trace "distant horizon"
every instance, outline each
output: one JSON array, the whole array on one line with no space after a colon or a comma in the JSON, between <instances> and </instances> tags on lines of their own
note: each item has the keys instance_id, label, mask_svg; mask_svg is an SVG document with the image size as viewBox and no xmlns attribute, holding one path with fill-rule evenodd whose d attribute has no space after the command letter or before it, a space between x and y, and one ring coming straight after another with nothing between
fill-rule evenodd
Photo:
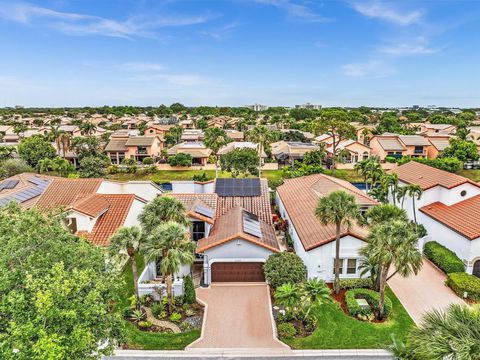
<instances>
[{"instance_id":1,"label":"distant horizon","mask_svg":"<svg viewBox=\"0 0 480 360\"><path fill-rule=\"evenodd\" d=\"M120 1L70 0L0 0L0 41L4 56L0 57L0 107L21 105L31 107L77 107L119 103L135 106L179 102L193 106L243 106L247 104L302 104L305 100L328 107L390 107L433 104L442 107L471 108L480 105L480 73L477 69L480 56L480 2L451 0L435 1L346 0L324 1L298 0L124 0Z\"/></svg>"}]
</instances>

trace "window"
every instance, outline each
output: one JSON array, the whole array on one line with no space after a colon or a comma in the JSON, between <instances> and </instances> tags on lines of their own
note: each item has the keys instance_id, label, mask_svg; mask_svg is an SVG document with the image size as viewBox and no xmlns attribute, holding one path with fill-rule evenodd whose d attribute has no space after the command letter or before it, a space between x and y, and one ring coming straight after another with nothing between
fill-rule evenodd
<instances>
[{"instance_id":1,"label":"window","mask_svg":"<svg viewBox=\"0 0 480 360\"><path fill-rule=\"evenodd\" d=\"M415 146L414 153L417 154L422 154L423 152L423 146Z\"/></svg>"},{"instance_id":2,"label":"window","mask_svg":"<svg viewBox=\"0 0 480 360\"><path fill-rule=\"evenodd\" d=\"M347 263L346 273L349 274L355 274L356 272L357 264L357 260L355 259L347 259L346 263Z\"/></svg>"},{"instance_id":3,"label":"window","mask_svg":"<svg viewBox=\"0 0 480 360\"><path fill-rule=\"evenodd\" d=\"M192 224L192 240L197 241L200 239L205 237L205 223L200 221L194 221Z\"/></svg>"},{"instance_id":4,"label":"window","mask_svg":"<svg viewBox=\"0 0 480 360\"><path fill-rule=\"evenodd\" d=\"M357 272L357 259L353 258L349 258L351 259L340 259L340 275L355 275ZM333 275L335 272L335 266L336 262L334 258L334 262Z\"/></svg>"}]
</instances>

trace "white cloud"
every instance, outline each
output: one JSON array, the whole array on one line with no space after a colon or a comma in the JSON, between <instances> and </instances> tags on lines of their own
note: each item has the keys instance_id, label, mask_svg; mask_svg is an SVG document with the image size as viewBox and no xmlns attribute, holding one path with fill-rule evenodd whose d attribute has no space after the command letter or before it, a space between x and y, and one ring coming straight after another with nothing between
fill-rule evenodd
<instances>
[{"instance_id":1,"label":"white cloud","mask_svg":"<svg viewBox=\"0 0 480 360\"><path fill-rule=\"evenodd\" d=\"M438 48L431 48L421 44L416 44L400 43L400 44L389 46L383 47L379 49L380 52L386 54L395 56L416 55L427 55L436 53L442 50Z\"/></svg>"},{"instance_id":2,"label":"white cloud","mask_svg":"<svg viewBox=\"0 0 480 360\"><path fill-rule=\"evenodd\" d=\"M38 23L45 26L56 29L67 34L83 36L88 35L98 35L112 37L128 38L135 37L154 37L153 30L163 27L184 26L200 24L207 22L215 16L210 14L198 16L161 16L157 15L147 16L136 16L130 17L123 21L119 21L102 17L84 14L64 12L57 11L27 3L16 3L14 4L2 3L0 7L0 18L7 20L25 24Z\"/></svg>"},{"instance_id":3,"label":"white cloud","mask_svg":"<svg viewBox=\"0 0 480 360\"><path fill-rule=\"evenodd\" d=\"M310 8L305 5L297 3L292 0L253 0L256 2L262 4L274 6L283 10L290 16L304 21L317 22L324 22L329 21L329 19L317 13Z\"/></svg>"},{"instance_id":4,"label":"white cloud","mask_svg":"<svg viewBox=\"0 0 480 360\"><path fill-rule=\"evenodd\" d=\"M163 65L158 63L144 62L127 62L118 66L118 68L122 70L139 72L150 71L161 71L166 69L167 68Z\"/></svg>"},{"instance_id":5,"label":"white cloud","mask_svg":"<svg viewBox=\"0 0 480 360\"><path fill-rule=\"evenodd\" d=\"M343 65L341 68L343 72L346 76L358 78L380 78L387 77L394 74L396 72L388 64L381 60L370 60L370 61L359 63L351 63Z\"/></svg>"},{"instance_id":6,"label":"white cloud","mask_svg":"<svg viewBox=\"0 0 480 360\"><path fill-rule=\"evenodd\" d=\"M222 40L229 36L232 31L240 26L241 26L241 24L237 22L233 22L210 30L203 30L199 32L201 34L212 38L213 39L218 40Z\"/></svg>"},{"instance_id":7,"label":"white cloud","mask_svg":"<svg viewBox=\"0 0 480 360\"><path fill-rule=\"evenodd\" d=\"M353 2L352 5L353 9L365 16L372 18L376 18L403 26L418 23L420 22L424 14L421 10L402 11L392 5L392 4L383 2L378 0L374 0L372 1Z\"/></svg>"}]
</instances>

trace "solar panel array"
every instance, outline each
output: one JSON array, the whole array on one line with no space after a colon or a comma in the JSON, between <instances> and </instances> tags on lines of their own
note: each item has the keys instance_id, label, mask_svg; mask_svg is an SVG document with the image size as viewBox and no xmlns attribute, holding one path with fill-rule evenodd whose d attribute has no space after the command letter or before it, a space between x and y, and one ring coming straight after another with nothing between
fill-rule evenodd
<instances>
[{"instance_id":1,"label":"solar panel array","mask_svg":"<svg viewBox=\"0 0 480 360\"><path fill-rule=\"evenodd\" d=\"M209 218L212 218L213 220L214 213L215 212L211 209L201 205L197 205L195 208L195 212L196 212Z\"/></svg>"},{"instance_id":2,"label":"solar panel array","mask_svg":"<svg viewBox=\"0 0 480 360\"><path fill-rule=\"evenodd\" d=\"M259 218L255 215L244 210L243 215L243 231L258 238L262 238L262 234L260 226Z\"/></svg>"},{"instance_id":3,"label":"solar panel array","mask_svg":"<svg viewBox=\"0 0 480 360\"><path fill-rule=\"evenodd\" d=\"M33 178L28 181L34 185L34 186L15 193L0 199L0 206L3 206L7 204L12 201L16 201L22 203L29 200L41 195L46 188L50 184L50 180L46 180L38 178Z\"/></svg>"},{"instance_id":4,"label":"solar panel array","mask_svg":"<svg viewBox=\"0 0 480 360\"><path fill-rule=\"evenodd\" d=\"M259 178L233 179L227 179L221 178L216 180L215 188L215 192L220 196L239 196L243 197L252 196L261 196L261 186Z\"/></svg>"}]
</instances>

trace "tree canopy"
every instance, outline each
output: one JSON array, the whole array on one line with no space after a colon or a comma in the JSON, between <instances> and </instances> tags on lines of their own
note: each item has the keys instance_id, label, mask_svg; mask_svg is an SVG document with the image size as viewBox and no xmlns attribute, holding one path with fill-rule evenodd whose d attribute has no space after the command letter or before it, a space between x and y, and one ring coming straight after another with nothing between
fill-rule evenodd
<instances>
[{"instance_id":1,"label":"tree canopy","mask_svg":"<svg viewBox=\"0 0 480 360\"><path fill-rule=\"evenodd\" d=\"M55 149L48 140L44 137L40 135L35 135L21 140L18 146L18 153L22 159L26 161L31 167L36 167L38 163L41 159L47 158L54 159L57 155Z\"/></svg>"}]
</instances>

